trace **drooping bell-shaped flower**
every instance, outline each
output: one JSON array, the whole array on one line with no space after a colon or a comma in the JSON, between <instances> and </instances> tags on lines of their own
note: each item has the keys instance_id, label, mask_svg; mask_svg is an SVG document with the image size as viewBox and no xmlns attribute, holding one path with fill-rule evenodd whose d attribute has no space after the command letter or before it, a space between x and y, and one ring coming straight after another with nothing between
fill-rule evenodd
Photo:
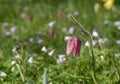
<instances>
[{"instance_id":1,"label":"drooping bell-shaped flower","mask_svg":"<svg viewBox=\"0 0 120 84\"><path fill-rule=\"evenodd\" d=\"M29 21L32 22L33 20L33 16L31 14L29 17Z\"/></svg>"},{"instance_id":2,"label":"drooping bell-shaped flower","mask_svg":"<svg viewBox=\"0 0 120 84\"><path fill-rule=\"evenodd\" d=\"M50 33L50 37L53 38L54 38L55 34L55 32L53 28L50 28L49 33Z\"/></svg>"},{"instance_id":3,"label":"drooping bell-shaped flower","mask_svg":"<svg viewBox=\"0 0 120 84\"><path fill-rule=\"evenodd\" d=\"M59 10L57 14L58 19L61 20L63 15L61 10Z\"/></svg>"},{"instance_id":4,"label":"drooping bell-shaped flower","mask_svg":"<svg viewBox=\"0 0 120 84\"><path fill-rule=\"evenodd\" d=\"M81 41L76 37L72 37L68 39L67 43L67 47L66 54L69 55L70 55L71 51L72 52L74 56L79 56L80 54L81 45Z\"/></svg>"}]
</instances>

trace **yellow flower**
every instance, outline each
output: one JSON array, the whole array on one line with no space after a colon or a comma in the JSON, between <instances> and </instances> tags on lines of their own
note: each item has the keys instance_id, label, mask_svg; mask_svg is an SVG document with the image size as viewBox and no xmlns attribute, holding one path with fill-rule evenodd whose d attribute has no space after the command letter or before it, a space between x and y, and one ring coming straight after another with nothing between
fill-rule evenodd
<instances>
[{"instance_id":1,"label":"yellow flower","mask_svg":"<svg viewBox=\"0 0 120 84\"><path fill-rule=\"evenodd\" d=\"M105 9L109 9L108 10L112 8L114 5L114 1L116 0L106 0L104 4Z\"/></svg>"}]
</instances>

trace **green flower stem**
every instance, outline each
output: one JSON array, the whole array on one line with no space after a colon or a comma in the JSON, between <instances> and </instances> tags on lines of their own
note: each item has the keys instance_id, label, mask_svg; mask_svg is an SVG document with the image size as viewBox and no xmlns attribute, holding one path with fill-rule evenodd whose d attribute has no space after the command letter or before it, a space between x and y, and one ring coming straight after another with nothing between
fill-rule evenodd
<instances>
[{"instance_id":1,"label":"green flower stem","mask_svg":"<svg viewBox=\"0 0 120 84\"><path fill-rule=\"evenodd\" d=\"M17 63L16 65L17 67L21 77L22 81L25 82L25 78L21 70L19 65Z\"/></svg>"},{"instance_id":2,"label":"green flower stem","mask_svg":"<svg viewBox=\"0 0 120 84\"><path fill-rule=\"evenodd\" d=\"M80 23L71 15L73 21L77 23L79 25L80 29L80 31L84 33L89 39L91 49L92 59L93 65L94 77L94 83L96 84L96 80L95 67L95 58L94 54L93 43L92 45L93 41L92 36Z\"/></svg>"}]
</instances>

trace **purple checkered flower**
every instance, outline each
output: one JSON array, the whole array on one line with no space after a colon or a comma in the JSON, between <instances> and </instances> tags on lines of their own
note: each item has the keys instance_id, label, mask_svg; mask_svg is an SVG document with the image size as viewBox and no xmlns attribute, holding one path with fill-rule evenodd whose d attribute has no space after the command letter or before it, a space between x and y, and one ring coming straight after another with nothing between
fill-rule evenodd
<instances>
[{"instance_id":1,"label":"purple checkered flower","mask_svg":"<svg viewBox=\"0 0 120 84\"><path fill-rule=\"evenodd\" d=\"M79 56L80 54L81 45L81 41L76 37L72 37L68 39L67 46L66 54L69 55L70 55L71 51L74 55L75 56Z\"/></svg>"}]
</instances>

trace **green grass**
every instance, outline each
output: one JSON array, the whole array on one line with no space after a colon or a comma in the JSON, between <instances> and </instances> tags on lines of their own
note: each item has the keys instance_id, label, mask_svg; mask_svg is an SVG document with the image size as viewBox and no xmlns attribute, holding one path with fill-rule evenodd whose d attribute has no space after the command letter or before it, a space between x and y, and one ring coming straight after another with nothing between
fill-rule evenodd
<instances>
[{"instance_id":1,"label":"green grass","mask_svg":"<svg viewBox=\"0 0 120 84\"><path fill-rule=\"evenodd\" d=\"M74 12L77 11L79 12L79 16L75 17L91 34L95 28L99 34L98 38L97 36L92 39L97 41L101 38L106 38L109 40L104 43L97 43L94 47L94 53L96 60L96 82L99 84L120 84L120 54L119 49L120 51L120 45L115 42L120 39L120 30L114 26L114 22L120 20L120 11L119 13L120 7L117 1L115 5L116 11L112 10L105 10L102 3L98 0L94 0L90 1L86 0L59 0L54 1L50 0L24 0L26 1L15 0L16 2L13 0L0 0L0 73L4 72L8 75L5 77L0 77L0 84L42 84L43 78L44 69L47 68L48 78L48 83L52 82L54 84L93 84L94 82L93 78L92 59L90 51L91 48L85 46L86 41L88 40L86 36L79 31L79 28L71 19L66 16L70 13L74 15ZM66 61L60 64L57 64L58 55L62 54L66 54L66 43L68 42L64 41L64 37L69 35L78 37L81 39L82 43L81 53L80 57L75 57L71 54L70 56L66 57ZM49 32L49 28L48 24L51 20L56 22L54 26L55 34L55 38L50 38ZM5 32L9 32L13 26L17 26L17 30L16 34L13 34L9 37L5 37ZM21 58L22 59L16 59L14 54L11 50L17 46L17 51ZM97 14L94 11L94 6L97 1L100 5L100 8ZM58 20L57 13L60 9L64 15L61 20ZM40 36L43 40L42 44L37 43L36 35L40 34ZM75 27L75 33L70 35L68 31L71 26ZM20 68L25 79L24 83L22 79L20 73L16 64L19 64ZM20 19L20 13L26 13L26 18L23 20ZM2 26L4 22L8 22L8 28L4 29ZM52 50L55 49L53 56L49 56L47 53ZM29 57L33 57L33 63L30 64L28 61ZM46 46L47 52L42 52L41 49L44 46ZM31 23L28 19L31 14L33 16L33 20ZM107 25L104 24L105 19L111 22ZM10 64L13 59L17 63L13 65ZM33 38L34 40L33 42L29 42L29 38ZM115 57L115 53L119 53L119 57ZM101 60L100 56L104 56L104 60ZM11 69L14 67L15 69L12 73ZM64 28L67 32L62 32Z\"/></svg>"}]
</instances>

